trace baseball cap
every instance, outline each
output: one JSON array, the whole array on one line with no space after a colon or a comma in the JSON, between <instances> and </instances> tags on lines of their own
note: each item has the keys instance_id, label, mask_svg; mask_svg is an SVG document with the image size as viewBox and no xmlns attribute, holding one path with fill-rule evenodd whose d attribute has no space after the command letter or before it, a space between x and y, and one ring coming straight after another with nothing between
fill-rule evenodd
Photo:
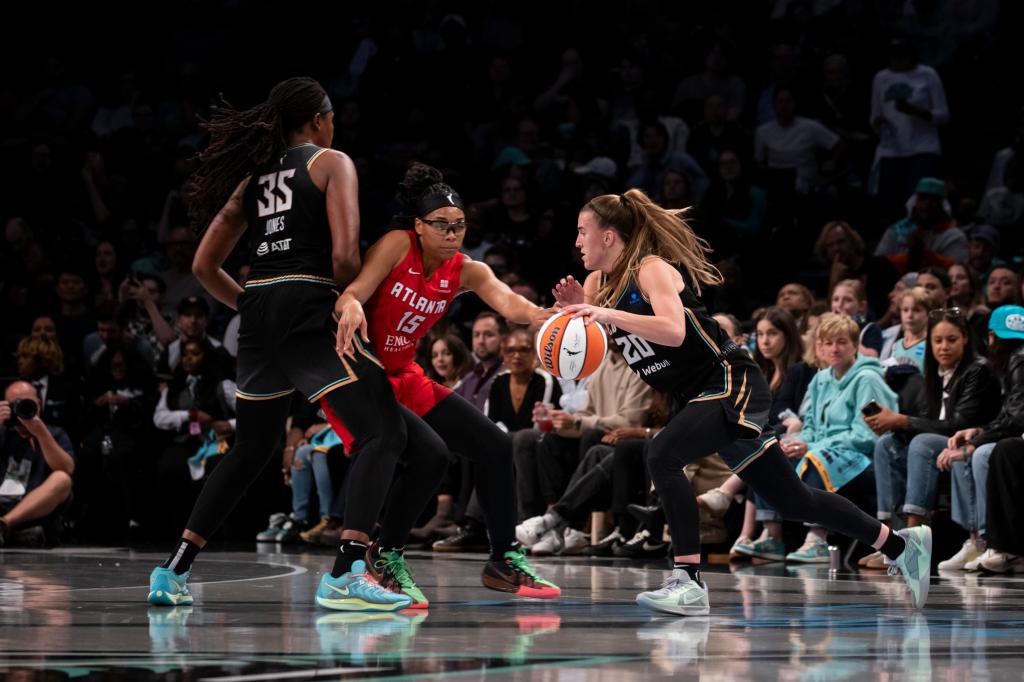
<instances>
[{"instance_id":1,"label":"baseball cap","mask_svg":"<svg viewBox=\"0 0 1024 682\"><path fill-rule=\"evenodd\" d=\"M983 224L978 224L969 230L969 238L972 240L978 240L987 241L998 253L1000 246L1000 237L999 232L994 226Z\"/></svg>"},{"instance_id":2,"label":"baseball cap","mask_svg":"<svg viewBox=\"0 0 1024 682\"><path fill-rule=\"evenodd\" d=\"M205 316L209 316L210 312L210 308L209 304L205 298L198 296L191 296L185 298L180 301L177 307L177 311L178 315L187 314L197 314Z\"/></svg>"},{"instance_id":3,"label":"baseball cap","mask_svg":"<svg viewBox=\"0 0 1024 682\"><path fill-rule=\"evenodd\" d=\"M514 146L509 146L502 149L499 153L492 166L495 169L510 165L525 166L532 164L530 158L521 150Z\"/></svg>"},{"instance_id":4,"label":"baseball cap","mask_svg":"<svg viewBox=\"0 0 1024 682\"><path fill-rule=\"evenodd\" d=\"M937 196L944 199L946 198L946 187L943 180L933 177L923 177L918 182L915 189L915 194L923 194Z\"/></svg>"},{"instance_id":5,"label":"baseball cap","mask_svg":"<svg viewBox=\"0 0 1024 682\"><path fill-rule=\"evenodd\" d=\"M586 163L575 167L574 172L581 175L591 174L601 176L607 178L615 178L617 171L617 164L611 158L604 156L598 156L591 159Z\"/></svg>"},{"instance_id":6,"label":"baseball cap","mask_svg":"<svg viewBox=\"0 0 1024 682\"><path fill-rule=\"evenodd\" d=\"M998 308L992 312L989 322L989 328L999 339L1024 339L1024 307L1013 305L1007 305Z\"/></svg>"}]
</instances>

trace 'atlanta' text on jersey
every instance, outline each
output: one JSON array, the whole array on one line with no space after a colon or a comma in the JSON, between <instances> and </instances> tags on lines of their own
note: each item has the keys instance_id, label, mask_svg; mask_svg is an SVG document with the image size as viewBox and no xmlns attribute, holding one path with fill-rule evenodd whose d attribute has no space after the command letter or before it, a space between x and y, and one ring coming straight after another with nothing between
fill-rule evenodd
<instances>
[{"instance_id":1,"label":"'atlanta' text on jersey","mask_svg":"<svg viewBox=\"0 0 1024 682\"><path fill-rule=\"evenodd\" d=\"M367 302L365 309L368 322L368 334L377 356L387 371L394 371L414 360L416 345L446 312L459 289L464 254L458 253L444 263L429 277L424 276L423 253L415 233L409 230L410 248L406 256L387 276Z\"/></svg>"}]
</instances>

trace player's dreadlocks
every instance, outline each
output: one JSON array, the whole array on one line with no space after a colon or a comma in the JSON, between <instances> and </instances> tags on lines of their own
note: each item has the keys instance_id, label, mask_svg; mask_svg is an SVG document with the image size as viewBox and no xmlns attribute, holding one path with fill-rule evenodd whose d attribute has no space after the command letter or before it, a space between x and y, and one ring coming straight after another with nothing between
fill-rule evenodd
<instances>
[{"instance_id":1,"label":"player's dreadlocks","mask_svg":"<svg viewBox=\"0 0 1024 682\"><path fill-rule=\"evenodd\" d=\"M189 213L192 227L198 232L203 231L244 177L286 148L288 133L297 130L319 113L323 114L330 111L330 103L324 90L316 80L304 77L286 79L274 86L265 102L243 111L238 111L222 98L221 105L215 107L210 120L201 123L210 136L209 146L198 156L201 164L193 177L189 194Z\"/></svg>"}]
</instances>

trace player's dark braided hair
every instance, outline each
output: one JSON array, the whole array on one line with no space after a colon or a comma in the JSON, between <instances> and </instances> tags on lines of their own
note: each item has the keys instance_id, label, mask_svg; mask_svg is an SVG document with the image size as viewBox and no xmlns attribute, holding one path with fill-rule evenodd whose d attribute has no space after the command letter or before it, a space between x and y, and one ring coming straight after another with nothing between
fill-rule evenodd
<instances>
[{"instance_id":1,"label":"player's dark braided hair","mask_svg":"<svg viewBox=\"0 0 1024 682\"><path fill-rule=\"evenodd\" d=\"M203 231L241 181L256 168L284 150L287 145L287 134L300 128L318 113L322 113L327 94L316 80L306 77L295 77L280 82L271 90L267 100L247 110L237 111L222 97L220 106L215 106L210 120L200 123L210 136L209 146L198 156L201 164L192 179L189 189L189 215L192 227L198 232Z\"/></svg>"},{"instance_id":2,"label":"player's dark braided hair","mask_svg":"<svg viewBox=\"0 0 1024 682\"><path fill-rule=\"evenodd\" d=\"M415 217L421 217L425 200L431 197L440 196L449 196L458 201L458 196L454 189L444 182L444 177L440 170L426 164L414 161L408 168L402 181L398 186L397 198L401 206L402 215L397 217L399 223L410 225Z\"/></svg>"}]
</instances>

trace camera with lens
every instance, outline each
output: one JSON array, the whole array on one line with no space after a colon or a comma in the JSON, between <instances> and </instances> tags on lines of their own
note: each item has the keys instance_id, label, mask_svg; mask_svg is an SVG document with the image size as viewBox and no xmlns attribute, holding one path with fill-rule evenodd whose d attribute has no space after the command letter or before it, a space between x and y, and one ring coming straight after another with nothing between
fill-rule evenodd
<instances>
[{"instance_id":1,"label":"camera with lens","mask_svg":"<svg viewBox=\"0 0 1024 682\"><path fill-rule=\"evenodd\" d=\"M12 413L16 416L26 420L34 418L38 412L38 406L36 402L30 399L17 399L11 402L11 407Z\"/></svg>"}]
</instances>

